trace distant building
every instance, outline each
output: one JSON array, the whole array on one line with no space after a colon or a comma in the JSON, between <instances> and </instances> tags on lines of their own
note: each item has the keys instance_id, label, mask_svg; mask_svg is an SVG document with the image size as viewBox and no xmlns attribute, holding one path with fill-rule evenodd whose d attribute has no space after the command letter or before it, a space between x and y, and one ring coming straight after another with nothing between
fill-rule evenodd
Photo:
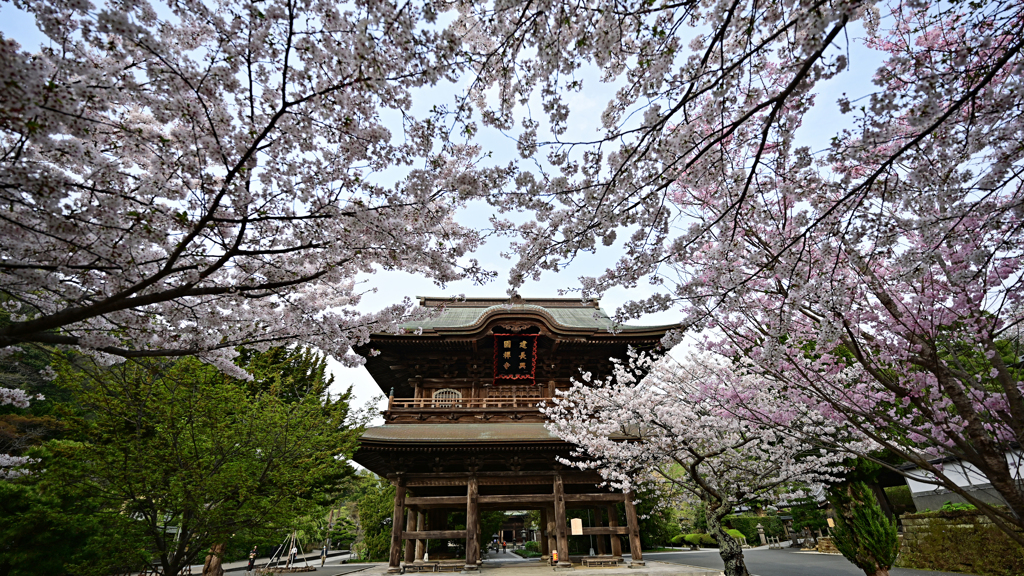
<instances>
[{"instance_id":1,"label":"distant building","mask_svg":"<svg viewBox=\"0 0 1024 576\"><path fill-rule=\"evenodd\" d=\"M952 457L933 459L930 463L941 466L942 473L959 487L963 488L974 497L983 502L991 504L1004 505L1004 501L983 473L971 464ZM946 502L959 503L967 503L964 498L951 490L929 483L913 479L927 477L927 473L909 464L903 471L907 476L906 480L909 487L914 504L918 510L939 510ZM1015 476L1020 483L1024 477L1024 455L1019 451L1012 451L1005 454L1011 470L1016 470Z\"/></svg>"}]
</instances>

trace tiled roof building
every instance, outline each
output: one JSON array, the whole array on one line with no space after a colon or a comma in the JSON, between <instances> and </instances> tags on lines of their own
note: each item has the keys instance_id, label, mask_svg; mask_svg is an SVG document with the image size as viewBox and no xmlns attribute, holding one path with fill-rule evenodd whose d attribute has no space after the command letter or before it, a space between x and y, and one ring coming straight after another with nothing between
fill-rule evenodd
<instances>
[{"instance_id":1,"label":"tiled roof building","mask_svg":"<svg viewBox=\"0 0 1024 576\"><path fill-rule=\"evenodd\" d=\"M461 302L421 297L421 305L436 311L430 317L405 324L402 334L379 334L358 351L367 357L367 369L389 399L384 425L366 430L354 459L369 469L392 480L397 487L389 571L436 570L435 562L424 562L427 540L466 539L466 559L460 569L475 571L480 563L479 514L481 510L541 510L542 548L547 559L558 553L558 564L569 566L565 508L591 508L598 519L582 533L597 536L599 559L609 562L621 561L620 536L629 535L634 563L642 563L635 511L629 496L596 488L596 473L569 470L556 459L569 456L571 447L546 429L539 407L584 370L597 377L611 373L612 358L624 358L629 346L653 350L670 326L616 326L594 301L574 299L466 299ZM448 530L448 511L466 511L466 530ZM626 526L620 525L615 503L625 501Z\"/></svg>"}]
</instances>

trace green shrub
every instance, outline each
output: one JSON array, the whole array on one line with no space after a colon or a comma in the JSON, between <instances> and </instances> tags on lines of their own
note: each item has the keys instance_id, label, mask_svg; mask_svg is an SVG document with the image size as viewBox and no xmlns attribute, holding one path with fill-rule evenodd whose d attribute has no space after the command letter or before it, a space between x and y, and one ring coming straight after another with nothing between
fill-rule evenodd
<instances>
[{"instance_id":1,"label":"green shrub","mask_svg":"<svg viewBox=\"0 0 1024 576\"><path fill-rule=\"evenodd\" d=\"M741 531L746 538L749 544L759 544L760 542L756 526L760 523L764 529L765 535L781 538L785 538L786 534L782 522L777 516L771 515L765 516L726 516L723 520L723 525Z\"/></svg>"},{"instance_id":2,"label":"green shrub","mask_svg":"<svg viewBox=\"0 0 1024 576\"><path fill-rule=\"evenodd\" d=\"M680 534L672 538L671 543L674 545L678 545L676 546L683 544L684 540L684 534Z\"/></svg>"},{"instance_id":3,"label":"green shrub","mask_svg":"<svg viewBox=\"0 0 1024 576\"><path fill-rule=\"evenodd\" d=\"M941 511L949 512L950 511L973 511L977 509L974 505L966 503L954 503L950 501L946 501L942 506Z\"/></svg>"},{"instance_id":4,"label":"green shrub","mask_svg":"<svg viewBox=\"0 0 1024 576\"><path fill-rule=\"evenodd\" d=\"M913 513L917 511L916 507L913 501L911 492L908 485L899 486L884 487L884 491L892 507L893 514L899 516L909 513Z\"/></svg>"},{"instance_id":5,"label":"green shrub","mask_svg":"<svg viewBox=\"0 0 1024 576\"><path fill-rule=\"evenodd\" d=\"M745 536L743 533L738 530L734 529L725 529L726 533L741 543Z\"/></svg>"},{"instance_id":6,"label":"green shrub","mask_svg":"<svg viewBox=\"0 0 1024 576\"><path fill-rule=\"evenodd\" d=\"M713 537L708 534L701 534L697 533L695 534L688 534L684 536L684 539L688 544L703 547L717 547L718 543Z\"/></svg>"},{"instance_id":7,"label":"green shrub","mask_svg":"<svg viewBox=\"0 0 1024 576\"><path fill-rule=\"evenodd\" d=\"M542 552L530 550L519 550L514 553L523 558L531 558L542 557Z\"/></svg>"},{"instance_id":8,"label":"green shrub","mask_svg":"<svg viewBox=\"0 0 1024 576\"><path fill-rule=\"evenodd\" d=\"M540 551L540 546L539 542L533 541L528 541L524 543L523 547L525 551L538 552Z\"/></svg>"},{"instance_id":9,"label":"green shrub","mask_svg":"<svg viewBox=\"0 0 1024 576\"><path fill-rule=\"evenodd\" d=\"M791 513L793 520L793 529L799 531L806 527L812 530L821 530L827 527L827 520L825 514L819 507L818 503L814 501L808 501L801 504L791 507Z\"/></svg>"}]
</instances>

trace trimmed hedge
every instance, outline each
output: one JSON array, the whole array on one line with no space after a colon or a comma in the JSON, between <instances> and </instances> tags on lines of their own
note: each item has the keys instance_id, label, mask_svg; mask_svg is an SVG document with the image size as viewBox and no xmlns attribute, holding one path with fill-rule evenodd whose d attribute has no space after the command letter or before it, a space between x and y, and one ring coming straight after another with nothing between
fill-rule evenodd
<instances>
[{"instance_id":1,"label":"trimmed hedge","mask_svg":"<svg viewBox=\"0 0 1024 576\"><path fill-rule=\"evenodd\" d=\"M701 534L688 534L684 536L684 539L688 544L703 547L717 547L718 545L717 541L709 534Z\"/></svg>"},{"instance_id":2,"label":"trimmed hedge","mask_svg":"<svg viewBox=\"0 0 1024 576\"><path fill-rule=\"evenodd\" d=\"M785 532L782 521L776 516L770 515L766 516L726 516L723 520L724 525L740 531L746 538L748 543L755 546L760 544L756 527L759 523L763 526L766 537L769 536L779 537L781 539L785 538Z\"/></svg>"},{"instance_id":3,"label":"trimmed hedge","mask_svg":"<svg viewBox=\"0 0 1024 576\"><path fill-rule=\"evenodd\" d=\"M905 514L918 512L912 498L911 492L908 485L901 486L890 486L883 489L887 496L892 507L893 513L898 517Z\"/></svg>"},{"instance_id":4,"label":"trimmed hedge","mask_svg":"<svg viewBox=\"0 0 1024 576\"><path fill-rule=\"evenodd\" d=\"M973 511L941 511L903 515L904 537L900 555L895 565L901 567L942 571L967 572L985 576L1012 576L1024 574L1024 549L984 517Z\"/></svg>"},{"instance_id":5,"label":"trimmed hedge","mask_svg":"<svg viewBox=\"0 0 1024 576\"><path fill-rule=\"evenodd\" d=\"M530 550L519 550L514 553L523 558L533 558L542 557L542 552Z\"/></svg>"}]
</instances>

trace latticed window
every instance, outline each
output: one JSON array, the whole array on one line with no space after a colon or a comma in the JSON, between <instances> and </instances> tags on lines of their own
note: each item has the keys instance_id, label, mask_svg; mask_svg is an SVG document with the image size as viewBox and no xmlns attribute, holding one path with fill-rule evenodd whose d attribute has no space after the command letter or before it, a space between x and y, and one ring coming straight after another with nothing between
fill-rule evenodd
<instances>
[{"instance_id":1,"label":"latticed window","mask_svg":"<svg viewBox=\"0 0 1024 576\"><path fill-rule=\"evenodd\" d=\"M458 390L448 388L435 391L432 396L434 400L434 407L449 407L458 406L462 405L458 401L462 399L462 394Z\"/></svg>"}]
</instances>

